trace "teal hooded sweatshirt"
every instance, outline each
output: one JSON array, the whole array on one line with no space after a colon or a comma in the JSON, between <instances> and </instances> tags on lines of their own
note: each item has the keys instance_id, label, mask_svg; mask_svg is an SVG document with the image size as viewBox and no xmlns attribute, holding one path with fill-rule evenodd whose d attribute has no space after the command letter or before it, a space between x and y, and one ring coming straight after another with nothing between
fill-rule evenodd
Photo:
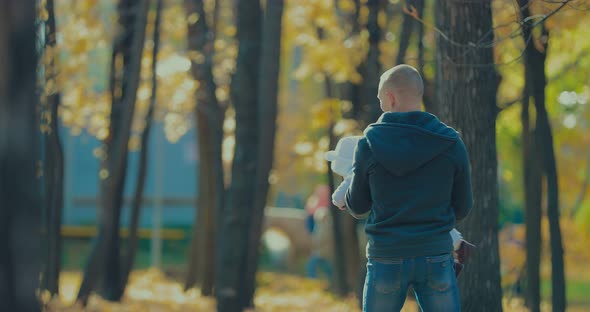
<instances>
[{"instance_id":1,"label":"teal hooded sweatshirt","mask_svg":"<svg viewBox=\"0 0 590 312\"><path fill-rule=\"evenodd\" d=\"M348 210L355 218L367 218L365 228L368 237L367 258L399 258L435 255L452 252L453 248L450 232L457 220L463 219L472 207L472 194L469 158L464 144L455 130L441 122L437 117L429 113L416 111L401 113L384 113L377 122L369 126L365 131L365 136L359 142L355 151L353 177L345 198Z\"/></svg>"}]
</instances>

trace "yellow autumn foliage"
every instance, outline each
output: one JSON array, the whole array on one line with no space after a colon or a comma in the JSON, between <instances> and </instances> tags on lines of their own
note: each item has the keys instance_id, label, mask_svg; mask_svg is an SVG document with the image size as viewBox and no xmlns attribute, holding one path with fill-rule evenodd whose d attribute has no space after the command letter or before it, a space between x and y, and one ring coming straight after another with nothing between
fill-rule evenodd
<instances>
[{"instance_id":1,"label":"yellow autumn foliage","mask_svg":"<svg viewBox=\"0 0 590 312\"><path fill-rule=\"evenodd\" d=\"M60 279L61 294L59 298L50 299L47 293L41 295L47 312L137 312L141 311L160 312L182 312L186 311L203 312L215 312L215 299L201 296L198 289L191 289L185 292L182 284L168 277L161 271L154 269L140 271L133 271L124 297L120 303L109 302L96 295L92 295L85 309L75 303L75 298L81 279L81 274L77 272L63 272ZM255 301L256 309L248 312L304 312L308 311L345 312L359 312L357 299L353 296L342 298L336 297L328 291L326 283L321 281L292 275L265 272L258 275L259 286L256 293ZM523 298L507 298L503 300L504 311L514 312L529 311L525 308ZM402 312L412 312L418 309L416 302L411 299L407 299ZM547 302L543 302L542 311L550 311L551 305ZM584 309L573 305L570 310L576 312Z\"/></svg>"},{"instance_id":2,"label":"yellow autumn foliage","mask_svg":"<svg viewBox=\"0 0 590 312\"><path fill-rule=\"evenodd\" d=\"M357 34L351 33L348 26L337 15L334 5L335 1L317 0L304 0L295 2L287 2L287 6L283 33L287 35L286 41L303 48L303 59L300 65L294 73L296 79L304 79L310 77L320 80L326 75L336 82L344 82L348 81L358 83L362 80L357 68L364 59L368 48L368 34L365 30ZM350 10L353 4L348 1L339 1L343 10Z\"/></svg>"},{"instance_id":3,"label":"yellow autumn foliage","mask_svg":"<svg viewBox=\"0 0 590 312\"><path fill-rule=\"evenodd\" d=\"M64 125L75 135L84 131L101 140L108 136L111 101L108 81L112 50L112 42L117 32L124 31L117 26L115 2L88 0L75 1L71 0L55 0L55 10L57 25L57 47L44 49L41 62L46 78L43 84L43 91L42 103L49 94L61 92L60 116ZM192 125L191 116L195 106L194 92L199 86L192 78L190 71L191 63L186 46L187 26L184 6L178 2L171 2L165 5L160 31L161 41L156 74L158 83L158 92L156 102L156 118L163 122L167 140L174 142L184 135ZM141 65L141 79L137 94L136 110L132 127L133 133L130 142L132 148L136 147L137 137L142 131L145 125L145 117L151 95L151 74L155 12L150 11L148 21ZM44 2L39 5L38 13L42 21L48 17ZM54 57L57 61L56 68L52 68L49 64ZM115 66L121 65L115 61Z\"/></svg>"},{"instance_id":4,"label":"yellow autumn foliage","mask_svg":"<svg viewBox=\"0 0 590 312\"><path fill-rule=\"evenodd\" d=\"M161 271L154 269L144 271L136 271L132 273L125 295L121 303L108 302L96 295L92 295L85 310L78 305L74 304L76 294L82 275L78 272L66 272L61 275L61 293L60 298L46 299L48 311L119 311L198 311L215 311L215 301L211 298L202 297L198 289L191 289L185 293L182 284L167 277ZM255 303L257 307L256 311L318 311L337 312L358 311L356 298L352 297L341 299L335 297L327 291L326 284L320 281L308 279L290 275L280 275L273 273L260 273L259 278L259 287L256 294Z\"/></svg>"}]
</instances>

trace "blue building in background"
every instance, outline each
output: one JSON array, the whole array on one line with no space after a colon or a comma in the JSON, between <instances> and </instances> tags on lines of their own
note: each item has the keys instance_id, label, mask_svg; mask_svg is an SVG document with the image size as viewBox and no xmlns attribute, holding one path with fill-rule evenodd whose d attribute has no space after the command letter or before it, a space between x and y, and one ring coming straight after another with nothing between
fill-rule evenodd
<instances>
[{"instance_id":1,"label":"blue building in background","mask_svg":"<svg viewBox=\"0 0 590 312\"><path fill-rule=\"evenodd\" d=\"M197 179L198 163L196 132L194 127L175 143L170 143L165 139L162 123L154 123L150 139L148 159L148 170L144 193L144 204L141 211L140 228L151 228L154 218L153 212L160 206L162 226L166 228L186 228L191 226L194 221L195 210L198 191ZM65 161L64 213L63 220L65 226L80 226L95 225L99 211L100 181L99 175L100 165L100 159L95 156L95 151L101 144L99 140L84 132L78 136L72 136L68 129L62 129ZM136 183L139 158L139 153L135 151L129 154L127 177L125 188L125 199L121 222L122 227L128 227L130 206Z\"/></svg>"}]
</instances>

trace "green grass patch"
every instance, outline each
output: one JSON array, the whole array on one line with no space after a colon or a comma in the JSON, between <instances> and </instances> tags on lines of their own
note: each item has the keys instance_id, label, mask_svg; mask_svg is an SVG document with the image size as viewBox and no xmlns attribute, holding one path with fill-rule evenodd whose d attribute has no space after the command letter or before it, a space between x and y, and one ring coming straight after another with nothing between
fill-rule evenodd
<instances>
[{"instance_id":1,"label":"green grass patch","mask_svg":"<svg viewBox=\"0 0 590 312\"><path fill-rule=\"evenodd\" d=\"M83 270L91 250L92 244L90 240L84 239L66 239L63 244L62 265L64 270L75 271ZM173 268L176 269L186 266L188 251L188 246L187 242L181 241L168 241L164 240L162 248L162 261L163 269ZM150 267L151 259L150 240L140 240L135 259L135 269L144 269ZM126 243L124 239L122 243L122 251L126 252Z\"/></svg>"},{"instance_id":2,"label":"green grass patch","mask_svg":"<svg viewBox=\"0 0 590 312\"><path fill-rule=\"evenodd\" d=\"M588 305L590 309L590 281L570 280L572 279L566 281L566 296L568 304L583 305ZM552 296L551 295L551 280L543 280L541 286L541 293L544 300L550 301Z\"/></svg>"}]
</instances>

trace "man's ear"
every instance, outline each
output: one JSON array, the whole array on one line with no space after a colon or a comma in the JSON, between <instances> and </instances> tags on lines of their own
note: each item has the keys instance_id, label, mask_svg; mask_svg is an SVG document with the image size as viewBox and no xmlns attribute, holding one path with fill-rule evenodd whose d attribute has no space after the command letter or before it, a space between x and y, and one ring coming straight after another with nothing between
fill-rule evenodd
<instances>
[{"instance_id":1,"label":"man's ear","mask_svg":"<svg viewBox=\"0 0 590 312\"><path fill-rule=\"evenodd\" d=\"M391 91L387 91L387 96L390 101L391 105L390 110L391 108L391 112L392 111L396 110L394 109L397 103L396 104L396 99L394 93Z\"/></svg>"}]
</instances>

